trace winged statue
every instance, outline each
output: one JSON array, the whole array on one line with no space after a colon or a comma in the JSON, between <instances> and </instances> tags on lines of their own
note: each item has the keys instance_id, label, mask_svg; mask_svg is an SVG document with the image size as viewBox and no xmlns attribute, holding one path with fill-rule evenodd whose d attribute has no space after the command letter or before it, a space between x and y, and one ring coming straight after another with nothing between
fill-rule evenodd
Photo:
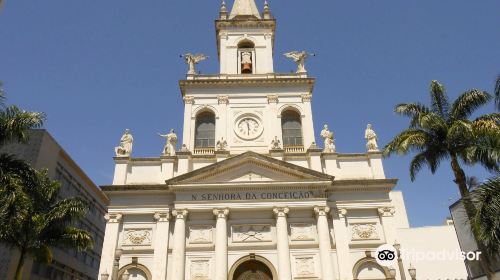
<instances>
[{"instance_id":1,"label":"winged statue","mask_svg":"<svg viewBox=\"0 0 500 280\"><path fill-rule=\"evenodd\" d=\"M196 64L209 58L204 54L198 53L200 54L194 54L188 53L180 56L185 59L186 65L187 63L189 68L187 74L190 75L196 75Z\"/></svg>"}]
</instances>

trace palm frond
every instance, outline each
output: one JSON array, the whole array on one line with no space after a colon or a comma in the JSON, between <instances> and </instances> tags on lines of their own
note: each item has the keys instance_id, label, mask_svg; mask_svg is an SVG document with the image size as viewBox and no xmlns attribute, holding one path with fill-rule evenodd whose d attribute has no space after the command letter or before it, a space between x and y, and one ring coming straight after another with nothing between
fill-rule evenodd
<instances>
[{"instance_id":1,"label":"palm frond","mask_svg":"<svg viewBox=\"0 0 500 280\"><path fill-rule=\"evenodd\" d=\"M464 120L457 120L452 123L447 132L446 140L450 150L456 150L466 146L474 140L473 126L470 121Z\"/></svg>"},{"instance_id":2,"label":"palm frond","mask_svg":"<svg viewBox=\"0 0 500 280\"><path fill-rule=\"evenodd\" d=\"M0 107L3 107L4 105L5 98L5 94L3 88L3 84L0 80Z\"/></svg>"},{"instance_id":3,"label":"palm frond","mask_svg":"<svg viewBox=\"0 0 500 280\"><path fill-rule=\"evenodd\" d=\"M45 264L49 264L51 263L53 259L53 255L52 251L50 247L45 245L40 245L39 247L33 248L29 251L29 254L37 261Z\"/></svg>"},{"instance_id":4,"label":"palm frond","mask_svg":"<svg viewBox=\"0 0 500 280\"><path fill-rule=\"evenodd\" d=\"M0 111L0 146L6 144L7 142L14 141L27 142L29 135L29 130L31 129L38 128L42 126L45 119L45 114L36 112L31 112L25 111L20 109L15 106L10 106Z\"/></svg>"},{"instance_id":5,"label":"palm frond","mask_svg":"<svg viewBox=\"0 0 500 280\"><path fill-rule=\"evenodd\" d=\"M500 110L500 75L499 75L496 81L495 86L494 94L495 96L495 102L498 110Z\"/></svg>"},{"instance_id":6,"label":"palm frond","mask_svg":"<svg viewBox=\"0 0 500 280\"><path fill-rule=\"evenodd\" d=\"M409 117L411 120L410 125L411 127L415 127L420 114L425 113L429 113L430 109L424 105L420 103L410 103L408 104L399 104L394 108L395 113Z\"/></svg>"},{"instance_id":7,"label":"palm frond","mask_svg":"<svg viewBox=\"0 0 500 280\"><path fill-rule=\"evenodd\" d=\"M444 86L434 79L431 83L430 90L431 99L432 107L433 111L438 114L444 119L448 118L449 103L447 95Z\"/></svg>"},{"instance_id":8,"label":"palm frond","mask_svg":"<svg viewBox=\"0 0 500 280\"><path fill-rule=\"evenodd\" d=\"M50 211L44 217L47 224L50 225L50 223L63 221L65 222L69 222L83 218L86 214L88 210L88 206L82 199L78 198L68 198L59 201L53 206L52 206Z\"/></svg>"},{"instance_id":9,"label":"palm frond","mask_svg":"<svg viewBox=\"0 0 500 280\"><path fill-rule=\"evenodd\" d=\"M483 121L481 120L488 121L492 121L500 125L500 113L492 113L490 114L486 114L479 117L474 120L477 121Z\"/></svg>"},{"instance_id":10,"label":"palm frond","mask_svg":"<svg viewBox=\"0 0 500 280\"><path fill-rule=\"evenodd\" d=\"M383 154L386 158L393 154L397 154L401 155L406 154L411 151L420 151L424 150L431 139L432 136L425 131L420 129L415 129L411 128L404 131L399 134L390 142L384 147Z\"/></svg>"},{"instance_id":11,"label":"palm frond","mask_svg":"<svg viewBox=\"0 0 500 280\"><path fill-rule=\"evenodd\" d=\"M491 256L497 255L500 251L500 177L489 179L489 180L475 188L473 192L466 198L473 203L476 208L476 213L471 219L471 225L478 237L480 242L484 244Z\"/></svg>"},{"instance_id":12,"label":"palm frond","mask_svg":"<svg viewBox=\"0 0 500 280\"><path fill-rule=\"evenodd\" d=\"M482 106L488 103L492 98L492 97L489 93L475 89L473 89L466 92L461 95L453 102L452 107L450 113L450 117L455 120L464 119L468 118L473 112Z\"/></svg>"},{"instance_id":13,"label":"palm frond","mask_svg":"<svg viewBox=\"0 0 500 280\"><path fill-rule=\"evenodd\" d=\"M93 248L94 242L92 237L87 231L74 227L66 227L63 235L60 241L63 246L69 246L74 247L81 251L87 250Z\"/></svg>"}]
</instances>

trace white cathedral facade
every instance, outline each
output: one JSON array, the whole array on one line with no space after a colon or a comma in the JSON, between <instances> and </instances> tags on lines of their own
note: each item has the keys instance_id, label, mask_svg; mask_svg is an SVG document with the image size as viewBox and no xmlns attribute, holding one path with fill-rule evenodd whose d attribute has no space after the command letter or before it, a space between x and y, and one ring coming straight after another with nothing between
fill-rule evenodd
<instances>
[{"instance_id":1,"label":"white cathedral facade","mask_svg":"<svg viewBox=\"0 0 500 280\"><path fill-rule=\"evenodd\" d=\"M168 140L162 155L154 158L131 158L133 137L127 132L116 150L114 179L112 185L102 187L110 202L99 275L99 279L198 280L387 279L401 279L401 273L411 280L407 271L400 271L401 267L381 267L375 260L375 249L381 245L399 240L398 229L410 229L402 194L393 190L398 180L385 177L381 154L376 147L376 137L372 129L367 129L367 152L356 154L337 153L332 134L326 126L321 133L323 139L316 139L311 108L315 79L309 77L304 64L308 54L302 51L285 54L297 63L297 73L280 74L273 70L273 56L276 20L271 17L267 1L261 14L253 0L236 0L230 12L223 3L216 25L217 43L221 73L212 75L196 74L195 65L206 57L202 55L184 55L190 69L186 79L179 82L184 104L184 121L181 144L174 132L162 136Z\"/></svg>"}]
</instances>

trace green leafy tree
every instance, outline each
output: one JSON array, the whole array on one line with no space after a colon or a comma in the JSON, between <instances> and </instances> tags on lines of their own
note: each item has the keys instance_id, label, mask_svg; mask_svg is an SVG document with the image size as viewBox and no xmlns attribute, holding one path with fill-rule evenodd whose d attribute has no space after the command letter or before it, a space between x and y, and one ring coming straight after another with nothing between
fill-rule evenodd
<instances>
[{"instance_id":1,"label":"green leafy tree","mask_svg":"<svg viewBox=\"0 0 500 280\"><path fill-rule=\"evenodd\" d=\"M477 109L490 102L493 97L486 92L474 89L465 92L450 104L444 88L438 81L432 81L430 88L431 103L430 107L420 103L398 104L395 108L396 113L411 118L409 127L394 137L384 148L384 155L388 157L393 154L403 155L415 152L416 154L410 162L410 177L413 182L418 172L425 166L434 174L442 162L446 160L450 161L456 184L462 197L466 197L470 194L465 173L461 165L465 164L469 165L480 164L490 171L499 172L500 140L500 114L494 113L480 116L472 120L471 116ZM469 217L473 217L475 213L473 205L465 203L466 212ZM488 265L482 267L488 270ZM484 248L481 243L480 247Z\"/></svg>"},{"instance_id":2,"label":"green leafy tree","mask_svg":"<svg viewBox=\"0 0 500 280\"><path fill-rule=\"evenodd\" d=\"M12 156L1 152L0 157L0 243L4 244L11 248L17 248L20 252L15 279L21 279L22 268L27 257L31 257L41 262L48 263L52 261L52 247L72 247L82 251L90 248L94 245L92 238L88 232L74 227L75 222L83 218L87 211L87 204L79 198L60 199L58 196L60 184L49 179L47 172L34 170L29 164ZM28 140L30 129L37 128L41 126L45 117L42 113L24 111L14 106L6 106L4 102L5 98L0 84L0 148L9 143L18 142L24 143Z\"/></svg>"},{"instance_id":3,"label":"green leafy tree","mask_svg":"<svg viewBox=\"0 0 500 280\"><path fill-rule=\"evenodd\" d=\"M475 215L471 217L471 225L473 230L476 234L481 242L485 245L490 255L494 256L500 254L500 177L497 176L481 184L474 184L473 188L470 194L467 198L475 207L476 210Z\"/></svg>"}]
</instances>

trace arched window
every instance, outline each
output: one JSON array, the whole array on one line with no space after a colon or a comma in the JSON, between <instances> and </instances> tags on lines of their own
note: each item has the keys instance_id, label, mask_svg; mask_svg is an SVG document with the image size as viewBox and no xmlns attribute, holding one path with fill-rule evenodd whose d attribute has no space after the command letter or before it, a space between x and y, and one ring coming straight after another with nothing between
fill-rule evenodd
<instances>
[{"instance_id":1,"label":"arched window","mask_svg":"<svg viewBox=\"0 0 500 280\"><path fill-rule=\"evenodd\" d=\"M288 110L284 112L283 111L281 121L282 119L282 128L283 146L303 146L302 130L301 117L298 113L292 110Z\"/></svg>"},{"instance_id":2,"label":"arched window","mask_svg":"<svg viewBox=\"0 0 500 280\"><path fill-rule=\"evenodd\" d=\"M246 40L242 40L238 45L238 64L239 73L244 74L250 74L254 73L255 63L255 46L252 41Z\"/></svg>"},{"instance_id":3,"label":"arched window","mask_svg":"<svg viewBox=\"0 0 500 280\"><path fill-rule=\"evenodd\" d=\"M203 112L198 115L196 119L195 134L195 148L215 147L215 115L211 112Z\"/></svg>"}]
</instances>

